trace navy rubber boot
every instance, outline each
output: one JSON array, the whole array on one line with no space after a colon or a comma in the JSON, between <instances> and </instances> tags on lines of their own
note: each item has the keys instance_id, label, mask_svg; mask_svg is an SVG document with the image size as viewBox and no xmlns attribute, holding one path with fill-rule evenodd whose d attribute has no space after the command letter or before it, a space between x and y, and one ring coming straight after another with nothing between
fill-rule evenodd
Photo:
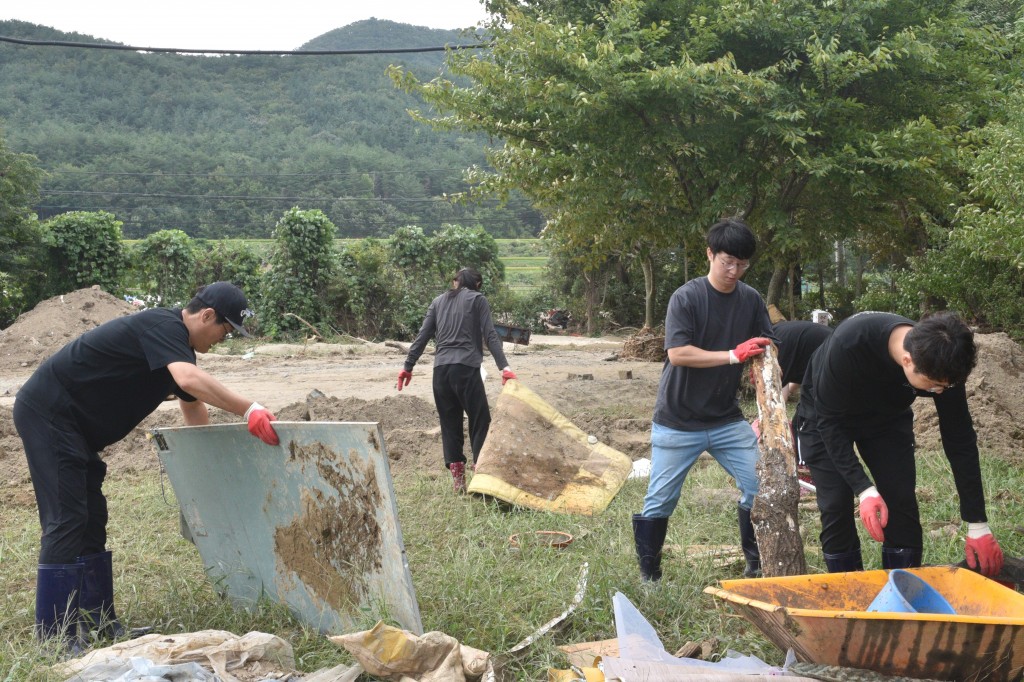
<instances>
[{"instance_id":1,"label":"navy rubber boot","mask_svg":"<svg viewBox=\"0 0 1024 682\"><path fill-rule=\"evenodd\" d=\"M82 626L87 631L95 631L98 638L117 638L125 635L125 630L117 618L114 606L112 562L112 555L110 551L82 556L77 559L82 566L82 585L79 606L82 613Z\"/></svg>"},{"instance_id":2,"label":"navy rubber boot","mask_svg":"<svg viewBox=\"0 0 1024 682\"><path fill-rule=\"evenodd\" d=\"M646 582L655 582L660 580L662 576L661 567L662 549L667 532L668 518L661 518L645 517L640 514L633 514L632 521L635 544L642 580Z\"/></svg>"},{"instance_id":3,"label":"navy rubber boot","mask_svg":"<svg viewBox=\"0 0 1024 682\"><path fill-rule=\"evenodd\" d=\"M82 650L78 635L79 609L82 579L82 564L39 564L37 570L36 602L35 611L35 632L37 639L43 642L60 641L73 655Z\"/></svg>"},{"instance_id":4,"label":"navy rubber boot","mask_svg":"<svg viewBox=\"0 0 1024 682\"><path fill-rule=\"evenodd\" d=\"M902 548L882 547L882 567L885 569L901 569L918 567L922 566L923 550L920 548Z\"/></svg>"},{"instance_id":5,"label":"navy rubber boot","mask_svg":"<svg viewBox=\"0 0 1024 682\"><path fill-rule=\"evenodd\" d=\"M835 554L823 553L828 573L863 571L863 562L859 546L856 550Z\"/></svg>"},{"instance_id":6,"label":"navy rubber boot","mask_svg":"<svg viewBox=\"0 0 1024 682\"><path fill-rule=\"evenodd\" d=\"M746 566L743 574L743 578L753 578L762 576L759 550L754 529L751 520L750 511L738 505L737 509L741 546L745 558Z\"/></svg>"}]
</instances>

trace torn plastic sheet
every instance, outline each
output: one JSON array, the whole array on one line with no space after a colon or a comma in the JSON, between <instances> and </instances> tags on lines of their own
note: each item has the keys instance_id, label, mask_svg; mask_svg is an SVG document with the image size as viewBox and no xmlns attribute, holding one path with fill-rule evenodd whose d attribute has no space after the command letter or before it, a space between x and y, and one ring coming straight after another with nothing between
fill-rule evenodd
<instances>
[{"instance_id":1,"label":"torn plastic sheet","mask_svg":"<svg viewBox=\"0 0 1024 682\"><path fill-rule=\"evenodd\" d=\"M772 666L755 656L743 655L729 650L725 658L717 662L674 657L666 650L654 629L624 594L617 592L613 598L614 615L618 639L619 657L602 657L600 664L606 679L638 679L638 674L648 679L658 679L666 682L677 679L696 679L695 674L706 680L740 679L752 680L764 677L784 677L790 680L807 680L811 679L789 673L787 667L796 661L792 651L787 653L786 664L782 667Z\"/></svg>"}]
</instances>

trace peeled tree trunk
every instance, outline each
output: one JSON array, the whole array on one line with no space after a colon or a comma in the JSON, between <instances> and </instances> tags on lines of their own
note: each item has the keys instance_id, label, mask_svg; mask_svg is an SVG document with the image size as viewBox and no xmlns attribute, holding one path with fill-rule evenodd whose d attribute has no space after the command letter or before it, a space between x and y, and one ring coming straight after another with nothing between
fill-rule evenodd
<instances>
[{"instance_id":1,"label":"peeled tree trunk","mask_svg":"<svg viewBox=\"0 0 1024 682\"><path fill-rule=\"evenodd\" d=\"M752 509L751 517L759 547L763 576L770 577L806 574L807 570L799 524L798 505L800 493L793 440L785 403L782 397L781 370L777 358L777 349L773 343L766 349L765 353L752 359L752 374L756 389L760 428L760 456L757 466L759 490Z\"/></svg>"}]
</instances>

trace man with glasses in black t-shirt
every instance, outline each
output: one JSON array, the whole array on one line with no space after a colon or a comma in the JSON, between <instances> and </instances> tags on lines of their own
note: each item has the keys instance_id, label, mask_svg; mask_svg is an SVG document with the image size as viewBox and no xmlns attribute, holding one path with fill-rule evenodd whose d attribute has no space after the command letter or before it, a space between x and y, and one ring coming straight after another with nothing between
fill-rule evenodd
<instances>
[{"instance_id":1,"label":"man with glasses in black t-shirt","mask_svg":"<svg viewBox=\"0 0 1024 682\"><path fill-rule=\"evenodd\" d=\"M747 359L764 352L773 331L766 305L758 292L740 281L750 265L749 260L756 250L756 238L748 226L739 219L726 219L711 227L707 236L708 275L690 280L672 294L666 316L665 347L667 354L658 391L652 426L652 469L642 514L634 514L632 520L641 578L647 582L661 579L661 555L669 519L678 503L685 477L699 456L706 451L735 479L741 494L737 510L741 543L746 562L745 576L760 575L760 556L749 514L759 487L755 468L759 453L755 434L739 408L738 389L743 372L742 365Z\"/></svg>"}]
</instances>

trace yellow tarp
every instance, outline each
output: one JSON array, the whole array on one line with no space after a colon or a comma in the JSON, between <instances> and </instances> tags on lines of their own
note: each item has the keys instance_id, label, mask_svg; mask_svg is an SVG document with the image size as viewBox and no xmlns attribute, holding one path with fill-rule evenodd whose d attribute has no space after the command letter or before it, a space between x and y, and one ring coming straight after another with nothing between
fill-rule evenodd
<instances>
[{"instance_id":1,"label":"yellow tarp","mask_svg":"<svg viewBox=\"0 0 1024 682\"><path fill-rule=\"evenodd\" d=\"M631 471L632 461L624 454L600 442L588 443L588 435L516 379L507 382L497 400L487 438L478 458L476 471L468 487L468 492L490 495L516 505L539 510L570 514L592 515L603 511L620 489Z\"/></svg>"}]
</instances>

